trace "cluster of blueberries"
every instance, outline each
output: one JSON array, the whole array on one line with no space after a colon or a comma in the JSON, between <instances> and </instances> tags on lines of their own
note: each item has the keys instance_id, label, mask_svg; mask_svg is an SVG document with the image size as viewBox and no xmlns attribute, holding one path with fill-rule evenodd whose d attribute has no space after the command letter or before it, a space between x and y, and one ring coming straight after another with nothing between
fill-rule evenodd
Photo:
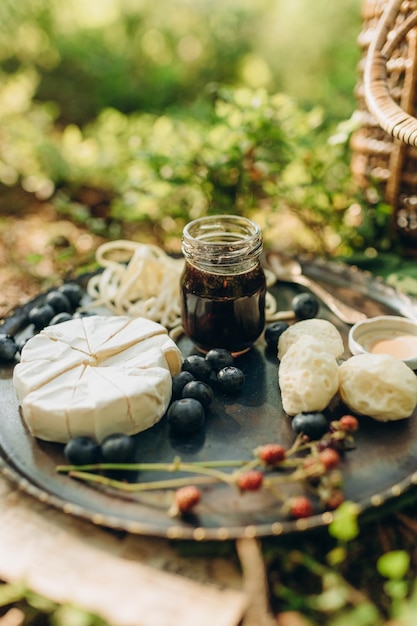
<instances>
[{"instance_id":1,"label":"cluster of blueberries","mask_svg":"<svg viewBox=\"0 0 417 626\"><path fill-rule=\"evenodd\" d=\"M230 352L222 348L213 348L204 356L194 354L184 360L181 372L173 377L172 394L172 402L167 413L168 422L173 431L179 434L193 433L203 427L207 410L214 398L213 389L209 382L213 374L221 391L227 394L237 393L243 386L245 381L244 371L234 365L234 358Z\"/></svg>"},{"instance_id":2,"label":"cluster of blueberries","mask_svg":"<svg viewBox=\"0 0 417 626\"><path fill-rule=\"evenodd\" d=\"M84 292L81 286L73 282L67 282L47 293L43 299L41 304L34 306L28 310L26 322L28 326L31 326L35 334L47 326L57 324L72 319L77 309L80 305ZM15 336L5 333L0 333L0 359L5 362L10 362L14 361L30 337L26 335L22 341L18 341Z\"/></svg>"}]
</instances>

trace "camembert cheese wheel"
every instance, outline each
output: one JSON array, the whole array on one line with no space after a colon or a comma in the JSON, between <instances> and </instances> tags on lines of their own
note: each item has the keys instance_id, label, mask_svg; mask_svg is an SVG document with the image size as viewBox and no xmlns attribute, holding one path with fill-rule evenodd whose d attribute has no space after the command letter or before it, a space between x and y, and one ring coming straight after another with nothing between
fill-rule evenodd
<instances>
[{"instance_id":1,"label":"camembert cheese wheel","mask_svg":"<svg viewBox=\"0 0 417 626\"><path fill-rule=\"evenodd\" d=\"M13 380L23 419L33 436L45 440L64 443L76 435L88 435L100 443L108 434L121 433L132 435L149 428L162 418L170 401L172 390L172 377L181 370L182 360L180 351L163 326L145 318L131 318L123 316L88 316L73 319L47 328L29 340L22 351L20 363L15 366Z\"/></svg>"}]
</instances>

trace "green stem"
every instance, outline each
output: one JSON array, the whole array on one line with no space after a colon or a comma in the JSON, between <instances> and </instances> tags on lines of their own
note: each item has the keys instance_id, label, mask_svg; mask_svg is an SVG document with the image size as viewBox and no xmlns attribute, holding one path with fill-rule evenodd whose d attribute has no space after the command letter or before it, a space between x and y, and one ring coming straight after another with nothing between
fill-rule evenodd
<instances>
[{"instance_id":1,"label":"green stem","mask_svg":"<svg viewBox=\"0 0 417 626\"><path fill-rule=\"evenodd\" d=\"M303 440L303 435L299 433L295 439L291 447L287 450L286 455L287 458L298 452L311 449L313 443L309 442L305 443Z\"/></svg>"},{"instance_id":2,"label":"green stem","mask_svg":"<svg viewBox=\"0 0 417 626\"><path fill-rule=\"evenodd\" d=\"M181 471L186 466L198 471L202 468L215 468L240 467L246 465L247 461L237 460L194 462L185 464L174 459L173 463L101 463L81 465L58 465L56 469L58 473L69 473L75 471L100 471L111 470L134 471L165 471L169 472L176 471Z\"/></svg>"},{"instance_id":3,"label":"green stem","mask_svg":"<svg viewBox=\"0 0 417 626\"><path fill-rule=\"evenodd\" d=\"M149 483L129 483L115 479L108 478L102 475L81 471L71 471L68 476L87 482L93 482L105 486L110 487L127 492L140 492L163 489L172 489L190 485L190 479L187 477L148 482ZM193 484L210 484L219 481L215 477L205 476L195 476L192 481Z\"/></svg>"},{"instance_id":4,"label":"green stem","mask_svg":"<svg viewBox=\"0 0 417 626\"><path fill-rule=\"evenodd\" d=\"M87 469L95 470L100 469L116 469L121 470L126 468L138 470L143 469L161 470L171 472L181 471L195 474L192 480L195 482L207 483L208 482L222 482L230 485L234 485L236 480L235 476L219 470L218 471L217 466L224 466L224 463L212 462L208 465L201 463L183 463L178 457L174 462L169 464L163 463L141 464L99 464L88 466L82 466L66 468L70 477L77 478L81 480L98 483L126 491L143 491L147 490L179 487L190 483L190 478L174 478L144 483L129 483L107 477L102 475L87 471ZM232 467L236 467L236 462L232 462ZM239 462L237 467L241 467L241 462ZM61 472L63 466L59 466Z\"/></svg>"}]
</instances>

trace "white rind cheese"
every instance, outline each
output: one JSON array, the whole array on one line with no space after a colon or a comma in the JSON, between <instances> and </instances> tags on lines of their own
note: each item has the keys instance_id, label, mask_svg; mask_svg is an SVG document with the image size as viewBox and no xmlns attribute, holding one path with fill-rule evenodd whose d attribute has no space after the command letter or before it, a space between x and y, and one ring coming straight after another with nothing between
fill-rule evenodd
<instances>
[{"instance_id":1,"label":"white rind cheese","mask_svg":"<svg viewBox=\"0 0 417 626\"><path fill-rule=\"evenodd\" d=\"M172 390L172 377L181 370L182 360L180 351L163 326L145 318L130 318L122 316L89 316L75 319L47 328L27 342L22 352L21 361L15 366L13 380L24 420L33 436L45 440L65 443L71 438L78 435L88 435L100 442L109 434L120 433L132 435L151 427L163 416L170 401Z\"/></svg>"}]
</instances>

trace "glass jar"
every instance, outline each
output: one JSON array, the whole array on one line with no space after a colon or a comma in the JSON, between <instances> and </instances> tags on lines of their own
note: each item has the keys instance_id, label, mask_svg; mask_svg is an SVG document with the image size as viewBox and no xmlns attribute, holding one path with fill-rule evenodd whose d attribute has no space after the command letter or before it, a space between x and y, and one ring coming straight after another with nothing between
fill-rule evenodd
<instances>
[{"instance_id":1,"label":"glass jar","mask_svg":"<svg viewBox=\"0 0 417 626\"><path fill-rule=\"evenodd\" d=\"M249 219L231 215L220 215L200 218L189 223L183 231L182 248L185 259L185 266L181 281L182 303L182 321L185 332L203 354L213 348L225 348L235 356L247 351L261 334L265 323L265 306L266 284L265 277L260 261L263 244L260 227Z\"/></svg>"}]
</instances>

